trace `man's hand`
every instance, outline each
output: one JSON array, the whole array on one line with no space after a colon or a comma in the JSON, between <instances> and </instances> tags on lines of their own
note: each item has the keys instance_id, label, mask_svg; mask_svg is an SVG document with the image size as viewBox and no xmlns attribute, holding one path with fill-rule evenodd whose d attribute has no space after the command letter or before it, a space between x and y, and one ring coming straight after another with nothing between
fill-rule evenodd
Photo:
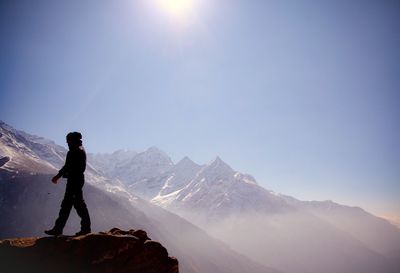
<instances>
[{"instance_id":1,"label":"man's hand","mask_svg":"<svg viewBox=\"0 0 400 273\"><path fill-rule=\"evenodd\" d=\"M51 181L53 182L51 183L57 184L57 182L59 178L57 175L53 177Z\"/></svg>"}]
</instances>

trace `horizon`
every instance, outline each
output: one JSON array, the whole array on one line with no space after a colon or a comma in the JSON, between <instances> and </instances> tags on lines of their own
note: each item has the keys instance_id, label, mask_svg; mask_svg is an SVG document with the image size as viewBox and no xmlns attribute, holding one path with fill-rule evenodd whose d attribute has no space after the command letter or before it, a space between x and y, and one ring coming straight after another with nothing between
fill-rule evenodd
<instances>
[{"instance_id":1,"label":"horizon","mask_svg":"<svg viewBox=\"0 0 400 273\"><path fill-rule=\"evenodd\" d=\"M235 170L253 175L262 187L303 200L333 200L341 204L361 207L376 215L400 219L400 148L397 142L400 137L399 46L398 32L400 4L390 1L368 1L354 0L347 3L314 3L304 0L292 4L286 1L248 2L241 0L202 1L188 0L183 4L161 5L159 0L114 1L70 1L63 3L41 0L31 4L22 0L4 1L0 4L1 36L0 119L16 129L47 138L65 147L65 135L70 131L82 131L86 150L91 153L110 153L119 149L142 151L153 146L163 150L175 163L185 156L196 162L205 163L219 156Z\"/></svg>"},{"instance_id":2,"label":"horizon","mask_svg":"<svg viewBox=\"0 0 400 273\"><path fill-rule=\"evenodd\" d=\"M111 155L120 151L125 152L133 152L137 154L145 153L152 149L156 149L157 151L162 153L166 156L172 161L173 165L177 165L181 161L187 158L197 165L202 166L208 166L212 165L215 161L220 160L232 168L234 172L253 176L252 174L241 171L231 167L229 163L224 161L218 154L213 159L206 162L199 162L195 161L186 155L178 160L174 160L168 153L156 146L152 146L143 150L119 149L109 152L100 153L96 153L88 152L88 154L97 155ZM266 187L261 184L255 178L257 185L269 191L282 195L293 197L301 201L312 201L323 202L331 202L350 207L360 208L374 215L384 219L388 221L400 229L400 217L395 214L377 214L359 205L355 204L352 205L338 202L337 200L327 199L324 200L320 199L311 199L307 200L303 199L300 199L295 196L289 195L281 192L277 192L272 189ZM30 134L30 133L20 129L14 127L4 121L0 120L0 124L2 122L8 126L10 126L17 131L21 131L25 133ZM48 139L38 135L34 135L34 136L43 138L47 140L54 141L55 145L63 146L51 139ZM68 150L68 148L64 145L63 147Z\"/></svg>"}]
</instances>

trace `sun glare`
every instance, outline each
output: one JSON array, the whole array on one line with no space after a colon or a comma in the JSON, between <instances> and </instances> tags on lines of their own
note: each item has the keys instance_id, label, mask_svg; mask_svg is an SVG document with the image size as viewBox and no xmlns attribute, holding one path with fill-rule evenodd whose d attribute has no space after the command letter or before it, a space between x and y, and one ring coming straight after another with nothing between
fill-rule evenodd
<instances>
[{"instance_id":1,"label":"sun glare","mask_svg":"<svg viewBox=\"0 0 400 273\"><path fill-rule=\"evenodd\" d=\"M165 11L171 15L175 17L184 17L188 15L188 13L190 13L192 9L194 4L194 0L158 0L158 2L161 8Z\"/></svg>"}]
</instances>

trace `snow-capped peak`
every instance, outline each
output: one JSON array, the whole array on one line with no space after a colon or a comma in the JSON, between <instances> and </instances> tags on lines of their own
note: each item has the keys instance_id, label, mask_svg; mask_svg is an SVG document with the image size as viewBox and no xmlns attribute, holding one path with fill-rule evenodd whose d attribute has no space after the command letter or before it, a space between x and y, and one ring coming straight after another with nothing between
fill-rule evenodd
<instances>
[{"instance_id":1,"label":"snow-capped peak","mask_svg":"<svg viewBox=\"0 0 400 273\"><path fill-rule=\"evenodd\" d=\"M114 151L111 155L115 157L126 159L131 158L137 154L137 152L129 150L121 149Z\"/></svg>"},{"instance_id":2,"label":"snow-capped peak","mask_svg":"<svg viewBox=\"0 0 400 273\"><path fill-rule=\"evenodd\" d=\"M244 183L258 185L254 177L248 174L243 174L239 172L236 172L234 176L236 180L237 179L243 181Z\"/></svg>"},{"instance_id":3,"label":"snow-capped peak","mask_svg":"<svg viewBox=\"0 0 400 273\"><path fill-rule=\"evenodd\" d=\"M167 166L172 166L173 164L172 160L171 159L165 152L161 150L156 147L151 147L146 150L146 151L138 153L132 160L131 163L146 162L148 162L152 164Z\"/></svg>"},{"instance_id":4,"label":"snow-capped peak","mask_svg":"<svg viewBox=\"0 0 400 273\"><path fill-rule=\"evenodd\" d=\"M209 169L222 171L225 172L229 172L229 173L233 172L233 169L227 164L218 156L208 165L208 167Z\"/></svg>"},{"instance_id":5,"label":"snow-capped peak","mask_svg":"<svg viewBox=\"0 0 400 273\"><path fill-rule=\"evenodd\" d=\"M200 166L197 164L188 157L186 156L180 160L175 166L175 169L190 169L195 168Z\"/></svg>"},{"instance_id":6,"label":"snow-capped peak","mask_svg":"<svg viewBox=\"0 0 400 273\"><path fill-rule=\"evenodd\" d=\"M142 153L147 154L156 154L161 155L167 157L169 156L165 153L165 152L154 146L150 147Z\"/></svg>"},{"instance_id":7,"label":"snow-capped peak","mask_svg":"<svg viewBox=\"0 0 400 273\"><path fill-rule=\"evenodd\" d=\"M50 173L55 171L58 162L61 162L63 153L62 147L58 146L53 142L40 137L28 134L22 131L17 130L0 120L0 156L4 157L2 166L12 171L15 170L22 170L31 172Z\"/></svg>"},{"instance_id":8,"label":"snow-capped peak","mask_svg":"<svg viewBox=\"0 0 400 273\"><path fill-rule=\"evenodd\" d=\"M12 127L6 123L1 120L0 121L0 128L4 129L5 130L10 132L15 133L17 130Z\"/></svg>"}]
</instances>

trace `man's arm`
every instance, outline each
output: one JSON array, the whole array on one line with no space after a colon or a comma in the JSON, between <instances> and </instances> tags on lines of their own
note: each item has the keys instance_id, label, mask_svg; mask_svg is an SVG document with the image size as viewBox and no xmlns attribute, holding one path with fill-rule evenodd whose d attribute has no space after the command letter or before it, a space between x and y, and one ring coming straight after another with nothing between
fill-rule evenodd
<instances>
[{"instance_id":1,"label":"man's arm","mask_svg":"<svg viewBox=\"0 0 400 273\"><path fill-rule=\"evenodd\" d=\"M56 184L59 178L60 178L67 172L69 163L70 152L68 152L66 157L66 161L63 167L59 170L58 174L53 177L51 181L55 184Z\"/></svg>"}]
</instances>

